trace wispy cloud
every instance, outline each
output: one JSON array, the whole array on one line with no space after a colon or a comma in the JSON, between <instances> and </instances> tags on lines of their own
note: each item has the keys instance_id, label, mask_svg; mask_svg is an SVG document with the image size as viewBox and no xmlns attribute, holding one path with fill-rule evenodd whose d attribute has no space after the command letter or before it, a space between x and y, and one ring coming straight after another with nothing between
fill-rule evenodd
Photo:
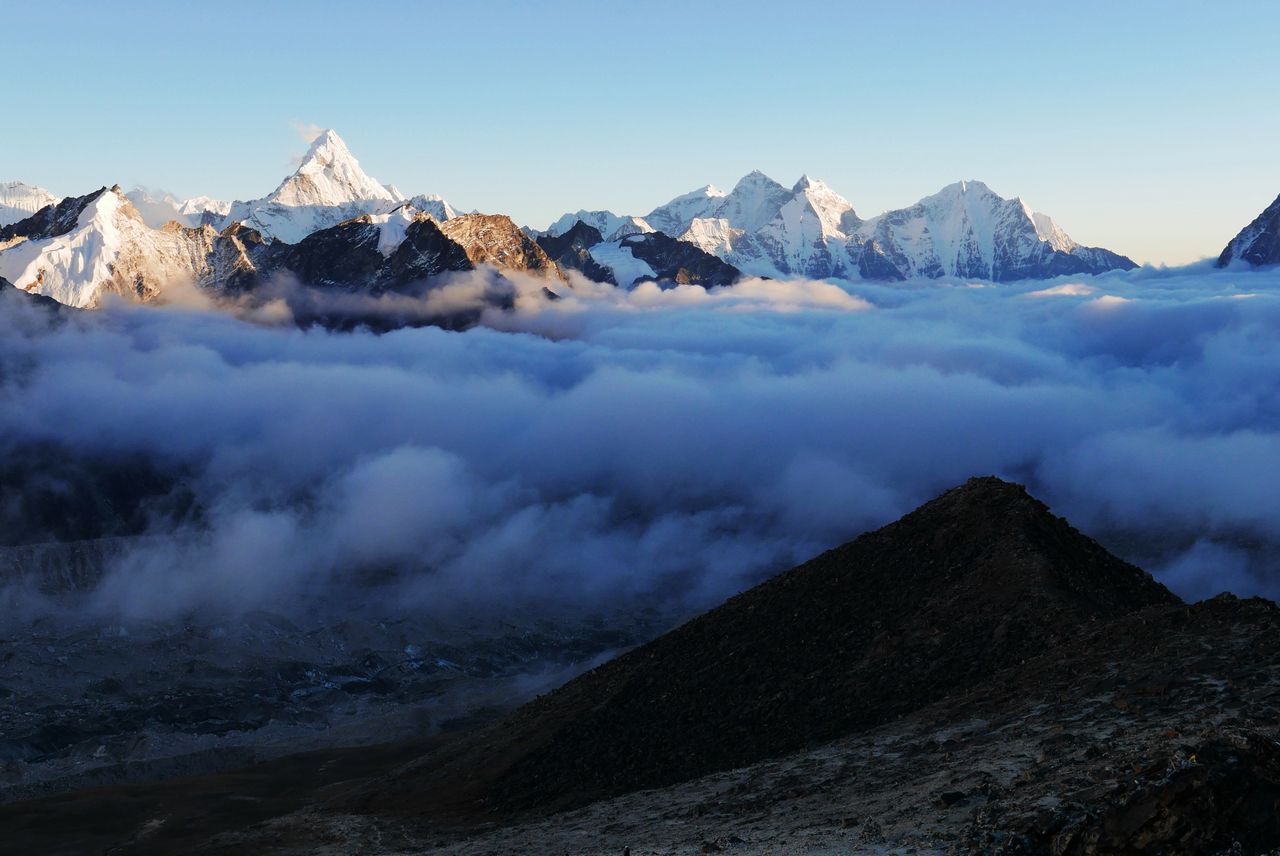
<instances>
[{"instance_id":1,"label":"wispy cloud","mask_svg":"<svg viewBox=\"0 0 1280 856\"><path fill-rule=\"evenodd\" d=\"M315 124L307 124L295 119L289 122L290 127L297 133L303 142L309 145L325 131L325 128Z\"/></svg>"}]
</instances>

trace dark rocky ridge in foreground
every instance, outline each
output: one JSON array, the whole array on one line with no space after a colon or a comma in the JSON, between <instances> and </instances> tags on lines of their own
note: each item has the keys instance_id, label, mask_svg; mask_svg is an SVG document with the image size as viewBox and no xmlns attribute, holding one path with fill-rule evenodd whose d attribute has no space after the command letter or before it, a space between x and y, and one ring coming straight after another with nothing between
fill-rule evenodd
<instances>
[{"instance_id":1,"label":"dark rocky ridge in foreground","mask_svg":"<svg viewBox=\"0 0 1280 856\"><path fill-rule=\"evenodd\" d=\"M522 757L492 786L492 800L505 808L522 809L664 785L772 756L888 722L1057 645L1083 623L1116 618L1154 604L1177 603L1177 598L1139 569L1114 557L1016 486L990 478L971 480L899 520L779 576L526 707L512 718L511 726L554 734L547 744Z\"/></svg>"}]
</instances>

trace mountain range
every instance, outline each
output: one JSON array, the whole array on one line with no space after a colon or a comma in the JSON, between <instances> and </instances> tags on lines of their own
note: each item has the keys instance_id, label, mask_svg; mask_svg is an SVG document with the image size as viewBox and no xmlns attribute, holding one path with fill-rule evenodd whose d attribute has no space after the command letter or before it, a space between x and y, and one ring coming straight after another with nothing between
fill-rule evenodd
<instances>
[{"instance_id":1,"label":"mountain range","mask_svg":"<svg viewBox=\"0 0 1280 856\"><path fill-rule=\"evenodd\" d=\"M857 216L851 204L824 184L805 175L789 189L756 170L743 178L728 195L710 185L676 198L641 217L617 215L608 211L580 211L562 216L545 233L557 237L580 221L597 229L608 242L616 242L636 234L660 231L690 243L752 275L780 278L797 277L901 281L914 278L962 277L1001 282L1136 268L1131 260L1107 250L1079 246L1048 216L1034 212L1019 199L1004 200L981 182L957 182L907 208L887 212L866 220Z\"/></svg>"},{"instance_id":2,"label":"mountain range","mask_svg":"<svg viewBox=\"0 0 1280 856\"><path fill-rule=\"evenodd\" d=\"M677 285L728 286L745 276L891 282L950 277L1002 282L1131 269L1137 265L1112 251L1078 245L1048 216L1035 212L1020 199L1004 199L977 180L954 183L910 206L863 220L847 200L807 174L789 189L758 171L748 174L727 194L710 185L677 197L641 216L582 210L563 216L544 231L520 228L503 215L461 214L439 195L404 196L394 185L380 183L366 174L340 137L330 129L316 138L298 168L271 193L257 200L229 202L203 197L182 201L139 188L126 194L116 187L65 199L20 181L0 185L0 280L75 307L95 307L109 292L136 301L159 300L172 282L189 282L212 294L242 294L287 271L303 284L377 295L389 290L422 293L439 274L488 266L501 272L529 273L556 283L547 290L572 287L567 271L629 289L647 280L668 288ZM1225 249L1219 264L1238 258L1257 265L1280 261L1280 203L1279 199Z\"/></svg>"}]
</instances>

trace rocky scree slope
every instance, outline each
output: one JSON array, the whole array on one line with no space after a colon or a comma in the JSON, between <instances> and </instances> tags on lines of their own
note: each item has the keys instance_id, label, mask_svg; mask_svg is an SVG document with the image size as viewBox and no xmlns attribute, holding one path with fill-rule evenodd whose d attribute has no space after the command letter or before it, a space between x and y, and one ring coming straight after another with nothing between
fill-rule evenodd
<instances>
[{"instance_id":1,"label":"rocky scree slope","mask_svg":"<svg viewBox=\"0 0 1280 856\"><path fill-rule=\"evenodd\" d=\"M1232 261L1238 259L1255 266L1267 265L1280 263L1280 196L1247 226L1225 247L1216 264L1217 267L1225 267Z\"/></svg>"},{"instance_id":2,"label":"rocky scree slope","mask_svg":"<svg viewBox=\"0 0 1280 856\"><path fill-rule=\"evenodd\" d=\"M505 852L621 852L626 847L660 856L728 850L740 856L836 856L849 853L996 856L1265 854L1279 847L1275 739L1280 723L1280 610L1271 602L1222 596L1195 605L1155 605L1111 622L1090 622L1072 640L893 722L820 745L658 790L640 791L551 815L501 813L469 793L403 790L404 806L391 812L380 798L408 758L422 757L419 770L461 757L478 762L475 779L502 758L453 751L469 739L464 735L361 749L312 752L217 776L87 791L0 808L0 853L98 853L128 842L128 852L143 854L255 852L289 856L322 852L473 856ZM469 782L454 768L455 786Z\"/></svg>"}]
</instances>

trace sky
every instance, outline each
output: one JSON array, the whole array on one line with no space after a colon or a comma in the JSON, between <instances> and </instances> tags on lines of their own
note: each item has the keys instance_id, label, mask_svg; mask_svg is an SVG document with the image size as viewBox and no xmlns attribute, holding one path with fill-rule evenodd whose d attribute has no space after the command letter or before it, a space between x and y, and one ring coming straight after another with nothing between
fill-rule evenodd
<instances>
[{"instance_id":1,"label":"sky","mask_svg":"<svg viewBox=\"0 0 1280 856\"><path fill-rule=\"evenodd\" d=\"M807 172L847 197L862 217L910 204L956 180L979 180L1054 217L1074 239L1152 263L1183 264L1214 255L1280 193L1280 76L1273 71L1280 7L1273 3L790 2L457 2L86 3L54 2L5 6L6 50L5 132L0 137L0 180L22 180L68 196L115 183L164 189L180 197L257 198L273 190L305 147L292 124L331 126L343 137L367 173L409 194L438 192L460 209L509 214L520 223L542 228L566 211L601 208L637 215L708 182L726 190L753 168L789 185Z\"/></svg>"}]
</instances>

